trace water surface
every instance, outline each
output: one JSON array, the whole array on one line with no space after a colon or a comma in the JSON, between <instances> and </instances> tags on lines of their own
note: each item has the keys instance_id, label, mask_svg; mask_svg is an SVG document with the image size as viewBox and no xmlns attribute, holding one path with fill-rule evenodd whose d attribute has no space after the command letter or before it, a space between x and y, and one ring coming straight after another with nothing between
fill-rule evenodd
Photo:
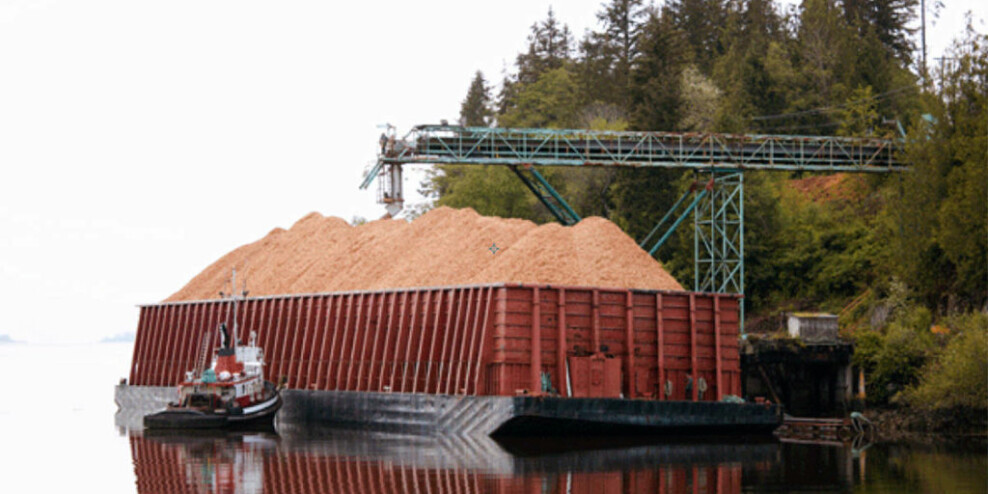
<instances>
[{"instance_id":1,"label":"water surface","mask_svg":"<svg viewBox=\"0 0 988 494\"><path fill-rule=\"evenodd\" d=\"M5 391L0 399L0 492L88 491L118 493L313 493L317 492L500 493L678 493L804 492L895 493L988 492L988 457L984 443L896 444L807 444L777 441L771 438L740 440L644 439L577 438L569 441L525 439L505 440L407 437L328 430L280 436L269 433L155 436L117 426L112 386L127 373L131 350L129 343L60 346L0 345L0 375Z\"/></svg>"}]
</instances>

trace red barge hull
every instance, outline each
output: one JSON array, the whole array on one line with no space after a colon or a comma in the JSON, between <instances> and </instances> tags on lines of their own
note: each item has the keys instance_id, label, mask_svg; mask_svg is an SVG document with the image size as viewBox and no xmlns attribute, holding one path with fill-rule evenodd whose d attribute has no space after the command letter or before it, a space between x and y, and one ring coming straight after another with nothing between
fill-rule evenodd
<instances>
[{"instance_id":1,"label":"red barge hull","mask_svg":"<svg viewBox=\"0 0 988 494\"><path fill-rule=\"evenodd\" d=\"M738 329L740 296L723 294L527 284L489 284L479 285L257 297L241 301L236 315L243 335L254 330L267 358L267 374L278 383L284 379L289 390L322 391L357 395L406 394L452 397L497 397L598 398L602 406L620 400L687 402L718 402L727 395L741 395ZM233 322L232 304L224 299L142 305L129 381L131 387L177 386L184 372L194 366L195 354L207 329ZM775 428L779 414L775 407L759 406L758 430ZM302 413L299 417L325 415Z\"/></svg>"}]
</instances>

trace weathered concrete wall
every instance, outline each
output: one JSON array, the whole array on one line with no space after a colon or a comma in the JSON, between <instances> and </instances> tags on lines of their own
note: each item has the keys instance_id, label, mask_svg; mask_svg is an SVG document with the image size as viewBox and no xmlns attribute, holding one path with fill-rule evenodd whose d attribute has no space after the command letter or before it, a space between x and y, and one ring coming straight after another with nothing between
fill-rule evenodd
<instances>
[{"instance_id":1,"label":"weathered concrete wall","mask_svg":"<svg viewBox=\"0 0 988 494\"><path fill-rule=\"evenodd\" d=\"M836 315L824 314L800 315L802 314L789 314L787 320L788 332L791 337L798 338L809 343L821 343L834 342L838 341L838 319Z\"/></svg>"}]
</instances>

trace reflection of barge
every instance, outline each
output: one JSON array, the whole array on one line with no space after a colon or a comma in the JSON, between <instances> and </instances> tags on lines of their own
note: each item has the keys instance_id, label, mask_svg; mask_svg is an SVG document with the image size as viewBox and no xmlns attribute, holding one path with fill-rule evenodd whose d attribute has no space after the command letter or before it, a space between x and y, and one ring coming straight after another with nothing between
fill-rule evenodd
<instances>
[{"instance_id":1,"label":"reflection of barge","mask_svg":"<svg viewBox=\"0 0 988 494\"><path fill-rule=\"evenodd\" d=\"M691 492L709 494L741 493L744 464L772 462L778 455L777 443L708 443L694 440L665 442L658 444L615 444L614 438L605 445L572 448L538 439L525 439L526 446L545 445L536 451L511 452L489 438L445 436L441 438L343 431L320 437L283 437L273 440L268 436L240 435L205 437L152 437L130 436L138 492L293 493L321 492L404 493L479 493L534 492L560 494L583 493Z\"/></svg>"},{"instance_id":2,"label":"reflection of barge","mask_svg":"<svg viewBox=\"0 0 988 494\"><path fill-rule=\"evenodd\" d=\"M412 432L539 433L594 429L604 432L748 433L769 431L780 425L781 415L776 407L723 401L741 393L738 342L739 298L735 295L516 284L483 285L248 298L233 312L227 300L166 303L142 307L129 384L117 387L117 401L123 409L160 406L159 390L171 390L191 362L206 329L236 319L246 331L255 331L268 360L268 373L287 382L277 423L286 427L309 423L343 424Z\"/></svg>"}]
</instances>

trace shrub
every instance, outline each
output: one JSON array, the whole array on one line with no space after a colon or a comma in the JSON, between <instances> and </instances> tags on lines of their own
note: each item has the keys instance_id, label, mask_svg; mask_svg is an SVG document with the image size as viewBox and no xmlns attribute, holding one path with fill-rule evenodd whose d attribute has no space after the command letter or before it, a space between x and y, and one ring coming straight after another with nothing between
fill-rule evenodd
<instances>
[{"instance_id":1,"label":"shrub","mask_svg":"<svg viewBox=\"0 0 988 494\"><path fill-rule=\"evenodd\" d=\"M940 324L950 330L949 339L944 349L924 366L918 383L908 388L903 394L903 398L912 406L927 410L939 410L955 408L965 408L981 410L988 409L988 315L981 313L971 313L949 318Z\"/></svg>"}]
</instances>

